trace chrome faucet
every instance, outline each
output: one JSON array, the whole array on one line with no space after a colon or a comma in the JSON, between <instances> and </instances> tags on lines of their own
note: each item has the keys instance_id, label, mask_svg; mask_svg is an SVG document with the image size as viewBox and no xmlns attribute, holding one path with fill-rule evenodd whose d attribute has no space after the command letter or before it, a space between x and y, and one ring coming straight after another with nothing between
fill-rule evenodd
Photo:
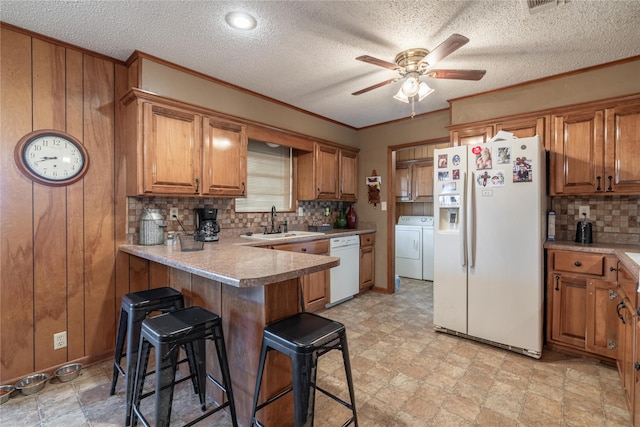
<instances>
[{"instance_id":1,"label":"chrome faucet","mask_svg":"<svg viewBox=\"0 0 640 427\"><path fill-rule=\"evenodd\" d=\"M273 205L271 209L271 231L267 234L272 234L277 233L277 232L275 228L275 217L277 216L276 209L275 205Z\"/></svg>"}]
</instances>

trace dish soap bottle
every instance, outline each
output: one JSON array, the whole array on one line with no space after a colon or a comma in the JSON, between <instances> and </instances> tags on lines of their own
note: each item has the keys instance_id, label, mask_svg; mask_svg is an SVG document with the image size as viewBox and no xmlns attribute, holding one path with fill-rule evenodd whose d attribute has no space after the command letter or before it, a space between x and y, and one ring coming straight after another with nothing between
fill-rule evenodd
<instances>
[{"instance_id":1,"label":"dish soap bottle","mask_svg":"<svg viewBox=\"0 0 640 427\"><path fill-rule=\"evenodd\" d=\"M347 218L347 225L349 229L355 229L357 226L357 219L355 210L353 206L349 206L347 210L346 216Z\"/></svg>"}]
</instances>

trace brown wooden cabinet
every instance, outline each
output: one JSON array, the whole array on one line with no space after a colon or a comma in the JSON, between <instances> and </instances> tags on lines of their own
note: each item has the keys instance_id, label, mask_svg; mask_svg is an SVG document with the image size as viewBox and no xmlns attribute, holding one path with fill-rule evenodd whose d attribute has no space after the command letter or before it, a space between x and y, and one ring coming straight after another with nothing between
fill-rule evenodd
<instances>
[{"instance_id":1,"label":"brown wooden cabinet","mask_svg":"<svg viewBox=\"0 0 640 427\"><path fill-rule=\"evenodd\" d=\"M610 281L590 279L587 283L586 308L586 334L585 347L588 352L601 355L615 360L618 356L618 335L616 306L618 302L617 283L614 281Z\"/></svg>"},{"instance_id":2,"label":"brown wooden cabinet","mask_svg":"<svg viewBox=\"0 0 640 427\"><path fill-rule=\"evenodd\" d=\"M478 124L480 125L466 127L466 126L450 130L450 134L451 142L453 146L469 145L484 144L494 136L494 129L493 124Z\"/></svg>"},{"instance_id":3,"label":"brown wooden cabinet","mask_svg":"<svg viewBox=\"0 0 640 427\"><path fill-rule=\"evenodd\" d=\"M358 151L320 143L315 143L314 152L306 152L302 151L297 153L296 159L298 200L332 200L357 201L358 181Z\"/></svg>"},{"instance_id":4,"label":"brown wooden cabinet","mask_svg":"<svg viewBox=\"0 0 640 427\"><path fill-rule=\"evenodd\" d=\"M302 288L306 310L311 312L323 309L328 302L329 276L329 270L324 270L318 272L303 276L299 279L302 281ZM329 240L315 240L313 241L273 245L271 249L312 254L329 255Z\"/></svg>"},{"instance_id":5,"label":"brown wooden cabinet","mask_svg":"<svg viewBox=\"0 0 640 427\"><path fill-rule=\"evenodd\" d=\"M606 192L640 194L640 168L638 168L638 159L640 159L640 100L627 104L605 109L605 168L604 172Z\"/></svg>"},{"instance_id":6,"label":"brown wooden cabinet","mask_svg":"<svg viewBox=\"0 0 640 427\"><path fill-rule=\"evenodd\" d=\"M618 333L616 311L617 298L615 272L616 258L601 254L570 251L550 250L548 254L547 299L547 342L563 347L615 359L618 354Z\"/></svg>"},{"instance_id":7,"label":"brown wooden cabinet","mask_svg":"<svg viewBox=\"0 0 640 427\"><path fill-rule=\"evenodd\" d=\"M359 288L361 292L371 288L375 283L375 233L360 234L360 249Z\"/></svg>"},{"instance_id":8,"label":"brown wooden cabinet","mask_svg":"<svg viewBox=\"0 0 640 427\"><path fill-rule=\"evenodd\" d=\"M204 136L203 141L203 171L202 194L220 197L246 197L248 139L246 132L246 126L227 121L218 120L211 117L203 117Z\"/></svg>"},{"instance_id":9,"label":"brown wooden cabinet","mask_svg":"<svg viewBox=\"0 0 640 427\"><path fill-rule=\"evenodd\" d=\"M358 185L358 153L354 151L349 151L341 148L339 158L339 165L340 169L339 178L339 199L345 201L357 201Z\"/></svg>"},{"instance_id":10,"label":"brown wooden cabinet","mask_svg":"<svg viewBox=\"0 0 640 427\"><path fill-rule=\"evenodd\" d=\"M433 159L428 160L410 161L402 161L396 163L396 200L400 202L424 202L433 200Z\"/></svg>"},{"instance_id":11,"label":"brown wooden cabinet","mask_svg":"<svg viewBox=\"0 0 640 427\"><path fill-rule=\"evenodd\" d=\"M604 183L602 180L604 175L603 166L604 142L604 111L584 110L553 116L553 134L550 164L552 172L552 179L550 188L551 194L585 194L602 191Z\"/></svg>"},{"instance_id":12,"label":"brown wooden cabinet","mask_svg":"<svg viewBox=\"0 0 640 427\"><path fill-rule=\"evenodd\" d=\"M247 134L245 125L217 117L209 111L178 101L157 96L134 88L123 99L125 106L125 132L127 141L124 151L127 195L155 194L228 197L242 197L246 195Z\"/></svg>"},{"instance_id":13,"label":"brown wooden cabinet","mask_svg":"<svg viewBox=\"0 0 640 427\"><path fill-rule=\"evenodd\" d=\"M172 106L144 101L139 104L142 115L139 132L140 136L139 147L142 166L142 174L136 194L160 193L165 194L194 194L199 192L199 179L201 175L201 127L202 119L200 115Z\"/></svg>"},{"instance_id":14,"label":"brown wooden cabinet","mask_svg":"<svg viewBox=\"0 0 640 427\"><path fill-rule=\"evenodd\" d=\"M640 99L621 102L611 107L596 106L553 116L553 131L551 161L552 183L550 187L552 195L567 195L603 193L640 194L640 170L635 166L640 155L640 145L637 138L640 133Z\"/></svg>"},{"instance_id":15,"label":"brown wooden cabinet","mask_svg":"<svg viewBox=\"0 0 640 427\"><path fill-rule=\"evenodd\" d=\"M638 336L640 328L637 310L637 286L638 280L618 261L617 270L618 299L617 312L619 318L618 325L618 333L620 337L620 343L617 363L621 381L627 398L634 425L640 425L640 418L637 413L640 409L640 394L640 377L638 361L640 358Z\"/></svg>"}]
</instances>

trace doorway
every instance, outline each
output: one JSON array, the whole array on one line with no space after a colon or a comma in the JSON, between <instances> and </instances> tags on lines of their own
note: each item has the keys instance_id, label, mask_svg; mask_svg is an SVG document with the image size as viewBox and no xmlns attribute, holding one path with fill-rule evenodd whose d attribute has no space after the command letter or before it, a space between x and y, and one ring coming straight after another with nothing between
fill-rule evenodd
<instances>
[{"instance_id":1,"label":"doorway","mask_svg":"<svg viewBox=\"0 0 640 427\"><path fill-rule=\"evenodd\" d=\"M432 181L427 181L432 173L433 152L434 148L443 148L451 146L448 136L441 138L389 146L387 154L387 174L390 178L387 183L388 199L387 233L390 242L394 242L387 253L387 293L395 293L396 250L395 245L396 237L395 228L401 215L424 216L433 216L433 208L432 188L426 193L415 186L420 184L432 187Z\"/></svg>"}]
</instances>

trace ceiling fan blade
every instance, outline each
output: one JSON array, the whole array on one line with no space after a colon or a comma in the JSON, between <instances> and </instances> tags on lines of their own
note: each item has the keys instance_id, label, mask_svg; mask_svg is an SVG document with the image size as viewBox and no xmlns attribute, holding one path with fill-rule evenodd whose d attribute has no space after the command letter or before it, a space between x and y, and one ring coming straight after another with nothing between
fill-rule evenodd
<instances>
[{"instance_id":1,"label":"ceiling fan blade","mask_svg":"<svg viewBox=\"0 0 640 427\"><path fill-rule=\"evenodd\" d=\"M424 74L428 77L439 79L449 79L468 80L472 80L476 81L482 79L486 72L486 70L452 70L442 69L440 70L430 70Z\"/></svg>"},{"instance_id":2,"label":"ceiling fan blade","mask_svg":"<svg viewBox=\"0 0 640 427\"><path fill-rule=\"evenodd\" d=\"M356 61L357 60L365 62L385 68L393 70L398 70L401 68L397 64L388 62L377 58L366 55L356 57Z\"/></svg>"},{"instance_id":3,"label":"ceiling fan blade","mask_svg":"<svg viewBox=\"0 0 640 427\"><path fill-rule=\"evenodd\" d=\"M423 58L418 65L421 65L426 62L430 66L432 66L439 61L443 59L470 41L468 38L459 34L453 34L446 40L439 45Z\"/></svg>"},{"instance_id":4,"label":"ceiling fan blade","mask_svg":"<svg viewBox=\"0 0 640 427\"><path fill-rule=\"evenodd\" d=\"M395 82L399 80L399 78L394 78L376 84L363 89L356 92L352 93L352 95L359 95L366 92L370 91L389 84Z\"/></svg>"}]
</instances>

